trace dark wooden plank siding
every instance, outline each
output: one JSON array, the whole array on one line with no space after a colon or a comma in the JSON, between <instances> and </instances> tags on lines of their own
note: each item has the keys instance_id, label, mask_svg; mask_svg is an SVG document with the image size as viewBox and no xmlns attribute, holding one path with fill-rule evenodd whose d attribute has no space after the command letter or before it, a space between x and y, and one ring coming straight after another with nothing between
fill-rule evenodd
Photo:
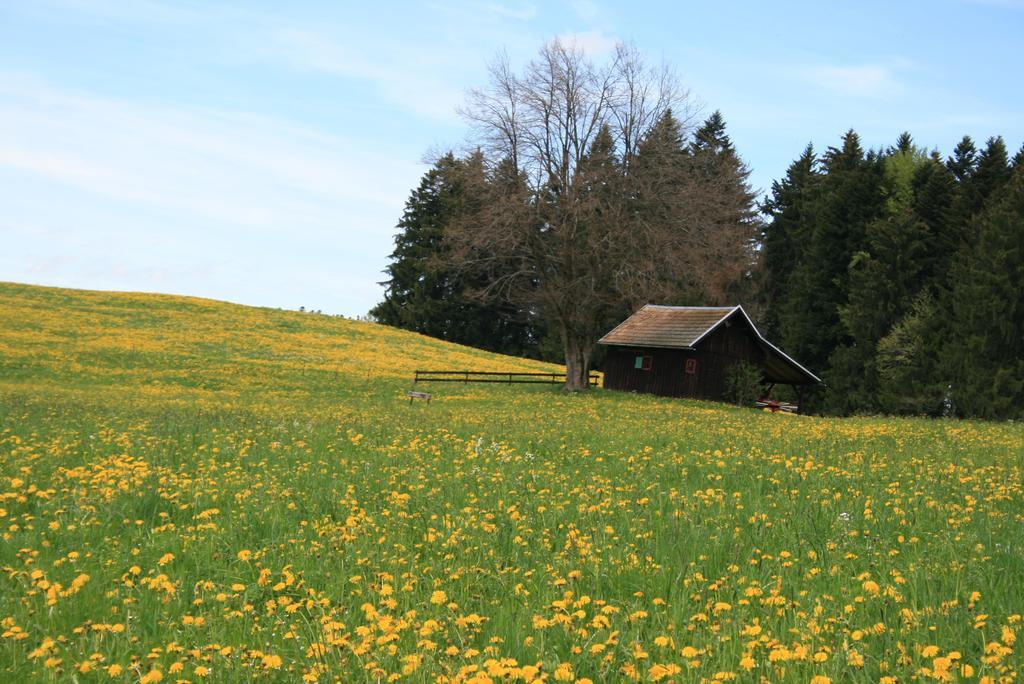
<instances>
[{"instance_id":1,"label":"dark wooden plank siding","mask_svg":"<svg viewBox=\"0 0 1024 684\"><path fill-rule=\"evenodd\" d=\"M693 389L692 377L684 377L684 359L693 356L693 352L683 350L624 347L611 347L604 363L604 388L668 396L689 396ZM636 356L652 356L651 370L635 369Z\"/></svg>"},{"instance_id":2,"label":"dark wooden plank siding","mask_svg":"<svg viewBox=\"0 0 1024 684\"><path fill-rule=\"evenodd\" d=\"M763 362L763 353L746 323L735 318L728 321L698 343L694 350L611 346L604 365L604 386L609 389L647 393L664 396L691 397L716 400L724 399L728 370L735 362L744 361L759 364ZM635 368L636 356L652 356L651 369L645 370ZM698 371L694 374L686 374L685 369L687 359L696 359Z\"/></svg>"}]
</instances>

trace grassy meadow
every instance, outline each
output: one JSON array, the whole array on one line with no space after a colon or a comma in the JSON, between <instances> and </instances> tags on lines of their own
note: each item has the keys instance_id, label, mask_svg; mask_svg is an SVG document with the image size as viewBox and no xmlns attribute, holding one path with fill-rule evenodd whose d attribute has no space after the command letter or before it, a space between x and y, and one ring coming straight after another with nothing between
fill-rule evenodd
<instances>
[{"instance_id":1,"label":"grassy meadow","mask_svg":"<svg viewBox=\"0 0 1024 684\"><path fill-rule=\"evenodd\" d=\"M786 681L801 682L1014 681L1020 674L1024 645L1024 425L899 419L828 419L770 414L716 404L595 391L572 397L551 386L436 384L432 403L406 401L413 369L550 370L546 364L502 357L362 322L182 297L89 292L0 284L0 665L10 681L608 682Z\"/></svg>"}]
</instances>

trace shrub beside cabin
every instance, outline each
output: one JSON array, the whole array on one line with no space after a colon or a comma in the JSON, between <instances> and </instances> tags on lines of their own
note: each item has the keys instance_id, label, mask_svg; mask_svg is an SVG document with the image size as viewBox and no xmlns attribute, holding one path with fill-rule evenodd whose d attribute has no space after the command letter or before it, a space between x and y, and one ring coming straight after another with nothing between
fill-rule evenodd
<instances>
[{"instance_id":1,"label":"shrub beside cabin","mask_svg":"<svg viewBox=\"0 0 1024 684\"><path fill-rule=\"evenodd\" d=\"M609 346L604 368L604 388L640 392L664 396L687 397L715 400L725 400L727 373L734 364L745 361L761 368L768 393L775 384L795 385L799 394L803 386L820 384L821 380L764 338L741 307L691 307L646 305L599 340L599 344Z\"/></svg>"}]
</instances>

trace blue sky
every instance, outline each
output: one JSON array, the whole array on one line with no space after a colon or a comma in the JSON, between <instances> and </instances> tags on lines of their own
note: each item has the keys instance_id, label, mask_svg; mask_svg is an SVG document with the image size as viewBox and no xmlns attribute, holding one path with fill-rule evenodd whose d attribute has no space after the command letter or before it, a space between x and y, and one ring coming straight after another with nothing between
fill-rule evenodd
<instances>
[{"instance_id":1,"label":"blue sky","mask_svg":"<svg viewBox=\"0 0 1024 684\"><path fill-rule=\"evenodd\" d=\"M1024 0L936 0L929 2L649 2L445 0L417 3L238 3L102 0L0 0L0 280L85 288L182 293L274 307L315 309L352 316L364 314L381 296L380 281L403 205L434 153L466 146L467 128L455 112L468 88L485 84L485 62L503 47L517 66L526 63L544 41L561 35L600 59L619 40L631 41L653 61L669 61L706 114L720 108L757 189L766 190L808 141L823 150L852 126L868 147L883 147L908 129L919 144L948 153L964 133L980 141L1001 133L1013 153L1024 140L1024 93L1019 41L1024 33Z\"/></svg>"}]
</instances>

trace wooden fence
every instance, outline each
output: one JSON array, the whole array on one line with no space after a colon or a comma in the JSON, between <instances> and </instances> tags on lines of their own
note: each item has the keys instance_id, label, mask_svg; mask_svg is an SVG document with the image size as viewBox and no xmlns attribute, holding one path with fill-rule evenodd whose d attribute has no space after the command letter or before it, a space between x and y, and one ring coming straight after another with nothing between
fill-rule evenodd
<instances>
[{"instance_id":1,"label":"wooden fence","mask_svg":"<svg viewBox=\"0 0 1024 684\"><path fill-rule=\"evenodd\" d=\"M566 380L566 373L473 371L465 370L416 370L413 381L415 385L421 382L441 382L527 384L564 384ZM591 371L588 382L592 386L597 386L599 381L599 374L595 371Z\"/></svg>"}]
</instances>

